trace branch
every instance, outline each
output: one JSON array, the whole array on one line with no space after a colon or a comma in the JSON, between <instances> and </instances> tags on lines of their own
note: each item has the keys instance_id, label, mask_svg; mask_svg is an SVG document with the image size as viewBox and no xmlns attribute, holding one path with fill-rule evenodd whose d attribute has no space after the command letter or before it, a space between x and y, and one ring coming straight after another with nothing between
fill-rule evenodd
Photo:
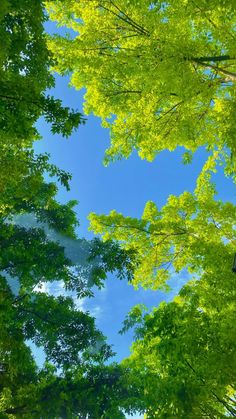
<instances>
[{"instance_id":1,"label":"branch","mask_svg":"<svg viewBox=\"0 0 236 419\"><path fill-rule=\"evenodd\" d=\"M165 112L161 114L161 116L156 120L158 121L173 111L184 102L183 100L179 102L174 105L169 109Z\"/></svg>"},{"instance_id":2,"label":"branch","mask_svg":"<svg viewBox=\"0 0 236 419\"><path fill-rule=\"evenodd\" d=\"M192 57L192 61L193 60L200 62L210 62L208 61L214 62L225 61L232 60L236 60L236 57L232 57L228 55L223 55L219 56L208 56L196 58Z\"/></svg>"},{"instance_id":3,"label":"branch","mask_svg":"<svg viewBox=\"0 0 236 419\"><path fill-rule=\"evenodd\" d=\"M121 13L128 19L126 19L113 11L109 9L103 5L100 5L103 9L114 15L119 19L123 21L127 24L132 26L135 30L137 32L142 35L148 35L148 33L145 29L140 26L126 15L122 12ZM116 8L118 7L116 6L115 6Z\"/></svg>"},{"instance_id":4,"label":"branch","mask_svg":"<svg viewBox=\"0 0 236 419\"><path fill-rule=\"evenodd\" d=\"M25 309L21 307L20 306L20 310L26 313L31 314L37 317L41 320L50 324L54 326L58 326L58 323L54 322L50 320L46 317L42 316L36 312L31 310Z\"/></svg>"},{"instance_id":5,"label":"branch","mask_svg":"<svg viewBox=\"0 0 236 419\"><path fill-rule=\"evenodd\" d=\"M140 25L131 18L124 12L115 4L113 3L115 2L111 1L111 4L121 13L126 17L129 22L130 22L138 28L147 35L149 35L149 33L144 27Z\"/></svg>"},{"instance_id":6,"label":"branch","mask_svg":"<svg viewBox=\"0 0 236 419\"><path fill-rule=\"evenodd\" d=\"M228 405L228 403L221 399L214 391L210 389L210 393L216 398L219 403L223 404L227 411L231 413L234 418L236 415L236 411ZM189 362L189 361L184 358L185 362L188 366L194 373L197 377L205 386L207 385L206 380L205 380L200 376L198 375L196 371Z\"/></svg>"},{"instance_id":7,"label":"branch","mask_svg":"<svg viewBox=\"0 0 236 419\"><path fill-rule=\"evenodd\" d=\"M187 234L187 231L185 230L179 232L167 233L161 231L159 232L146 230L145 228L140 227L136 226L115 224L114 227L117 228L123 228L128 230L130 229L134 229L138 231L146 233L147 235L164 236L165 236L164 240L166 237L173 236ZM106 227L111 228L113 226L104 222L99 221L100 224Z\"/></svg>"},{"instance_id":8,"label":"branch","mask_svg":"<svg viewBox=\"0 0 236 419\"><path fill-rule=\"evenodd\" d=\"M128 94L132 93L137 94L142 94L142 91L137 90L137 91L128 90L124 90L122 91L117 91L110 94L106 94L106 97L110 97L122 94Z\"/></svg>"},{"instance_id":9,"label":"branch","mask_svg":"<svg viewBox=\"0 0 236 419\"><path fill-rule=\"evenodd\" d=\"M224 69L208 63L197 59L193 59L192 61L201 66L206 67L204 68L209 68L215 71L217 72L215 73L221 73L227 76L228 78L228 82L229 80L234 81L236 81L236 73L231 72Z\"/></svg>"}]
</instances>

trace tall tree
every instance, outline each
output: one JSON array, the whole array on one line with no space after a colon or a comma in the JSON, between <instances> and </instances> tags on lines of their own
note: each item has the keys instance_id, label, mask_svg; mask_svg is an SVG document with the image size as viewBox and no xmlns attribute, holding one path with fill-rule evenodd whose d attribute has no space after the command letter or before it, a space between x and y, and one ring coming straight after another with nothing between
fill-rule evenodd
<instances>
[{"instance_id":1,"label":"tall tree","mask_svg":"<svg viewBox=\"0 0 236 419\"><path fill-rule=\"evenodd\" d=\"M235 315L235 275L232 270L236 239L235 235L236 211L234 204L215 201L215 190L211 180L211 171L215 172L216 155L207 161L197 182L197 186L193 194L185 192L178 197L170 196L167 203L160 211L152 201L147 203L141 220L123 216L114 210L107 216L90 214L91 228L102 235L104 240L117 240L124 249L132 249L134 255L133 264L134 274L133 283L135 287L141 286L155 289L166 288L166 281L176 273L184 274L188 271L188 284L181 291L179 296L169 303L162 303L148 314L143 313L143 305L134 307L125 321L123 332L137 323L135 343L133 343L131 356L124 362L137 386L144 389L139 399L148 418L186 417L191 418L223 418L236 416L234 363L236 359L234 337L236 332L233 319Z\"/></svg>"},{"instance_id":2,"label":"tall tree","mask_svg":"<svg viewBox=\"0 0 236 419\"><path fill-rule=\"evenodd\" d=\"M37 120L41 115L52 124L52 132L68 136L78 124L84 122L82 114L62 106L62 102L45 93L45 90L53 86L54 80L49 68L53 61L47 47L43 24L46 19L42 1L37 1L32 5L32 1L26 0L19 2L8 0L0 3L0 37L2 46L0 56L0 111L1 115L0 126L1 143L0 148L0 189L1 193L0 204L0 212L11 211L17 200L32 201L43 183L43 172L48 171L52 175L56 175L67 188L70 176L54 166L49 164L47 155L35 156L32 150L33 141L41 138L35 126Z\"/></svg>"},{"instance_id":3,"label":"tall tree","mask_svg":"<svg viewBox=\"0 0 236 419\"><path fill-rule=\"evenodd\" d=\"M0 349L1 358L0 365L0 418L48 418L83 418L87 417L95 419L112 417L117 418L124 418L122 411L130 412L138 399L140 389L127 380L127 369L114 364L105 367L103 361L108 359L112 353L111 349L105 342L104 336L96 328L92 319L89 314L76 310L71 299L61 297L57 298L40 293L27 293L17 296L13 295L1 274L0 305L0 324L1 328ZM31 340L45 349L47 358L53 362L54 366L47 363L41 368L37 367L30 348L26 344L25 339ZM60 367L60 371L56 369L55 364Z\"/></svg>"},{"instance_id":4,"label":"tall tree","mask_svg":"<svg viewBox=\"0 0 236 419\"><path fill-rule=\"evenodd\" d=\"M212 273L211 282L203 278L189 284L182 289L179 296L169 303L162 303L150 313L142 316L141 307L134 307L126 321L124 330L137 321L136 334L136 340L133 344L131 356L124 361L124 366L130 369L134 381L138 382L143 385L143 392L139 399L145 404L146 418L168 418L172 417L187 418L224 418L236 416L235 362L236 358L234 337L236 332L234 319L235 315L233 277L229 275L224 277L224 282L219 282Z\"/></svg>"},{"instance_id":5,"label":"tall tree","mask_svg":"<svg viewBox=\"0 0 236 419\"><path fill-rule=\"evenodd\" d=\"M45 418L73 417L85 417L89 414L91 418L98 419L105 411L114 412L115 417L125 417L120 410L121 406L131 410L131 402L126 399L127 391L122 370L109 390L109 397L106 381L113 380L113 368L107 369L102 365L113 353L104 336L95 326L95 320L90 314L77 309L71 297L54 297L44 292L41 287L46 284L58 281L77 298L91 297L93 285L102 286L107 272L117 270L120 278L132 275L131 263L130 259L132 255L121 250L116 243L108 242L104 244L97 239L87 242L76 237L75 228L77 221L71 203L62 206L53 199L56 192L55 185L41 183L33 200L18 199L12 200L12 208L0 217L0 326L1 330L0 343L0 410L2 417L41 418L43 413ZM53 368L53 373L38 368L26 343L30 342L43 349L47 361L60 368L61 374ZM97 369L106 376L105 383L96 384ZM124 395L121 402L118 396L120 392ZM120 379L124 381L120 390ZM33 212L33 216L28 213L29 209ZM120 367L114 365L114 370Z\"/></svg>"},{"instance_id":6,"label":"tall tree","mask_svg":"<svg viewBox=\"0 0 236 419\"><path fill-rule=\"evenodd\" d=\"M69 136L72 130L84 121L80 112L75 112L67 107L63 107L61 101L45 94L45 90L55 84L49 68L53 61L47 47L43 25L46 20L42 0L33 3L28 0L17 2L10 0L0 4L0 36L2 43L0 58L0 79L1 83L0 96L0 106L1 114L0 129L2 142L9 147L15 145L18 149L24 147L31 146L33 140L40 137L34 125L40 116L44 116L48 122L52 122L52 131L60 133L65 136Z\"/></svg>"},{"instance_id":7,"label":"tall tree","mask_svg":"<svg viewBox=\"0 0 236 419\"><path fill-rule=\"evenodd\" d=\"M75 200L61 205L56 200L57 187L55 183L45 183L45 174L56 178L64 187L69 188L70 175L49 163L49 156L45 154L35 155L32 148L33 140L40 138L34 124L41 115L52 125L52 132L68 136L83 120L81 113L62 106L61 101L46 94L45 90L53 86L54 81L49 69L53 61L47 48L43 25L45 18L43 2L39 0L33 3L29 0L19 1L7 0L0 3L0 36L2 47L0 53L0 134L1 138L0 153L0 322L0 416L4 418L34 418L91 417L98 419L109 411L113 417L124 417L118 395L122 394L124 406L127 388L124 384L123 371L117 366L106 368L103 364L113 353L104 336L96 327L94 318L89 314L77 309L71 297L49 295L40 288L47 282L62 281L64 288L80 298L92 295L92 285L101 287L108 271L118 270L118 277L131 276L130 253L123 252L116 243L102 243L97 239L91 242L77 238L75 227L79 224L74 210ZM36 365L29 342L43 349L47 361L55 365L46 364L42 370Z\"/></svg>"},{"instance_id":8,"label":"tall tree","mask_svg":"<svg viewBox=\"0 0 236 419\"><path fill-rule=\"evenodd\" d=\"M196 189L194 194L185 192L179 196L170 196L166 205L159 211L154 202L149 201L146 205L141 219L126 217L114 211L107 215L90 214L91 228L95 233L101 234L104 240L117 240L121 245L123 249L132 250L134 255L133 262L134 275L133 283L136 287L141 286L155 289L166 286L166 282L174 272L180 272L187 269L190 274L207 277L213 273L219 281L224 281L225 276L232 275L231 271L235 246L235 239L236 209L234 205L228 202L224 203L215 199L215 190L211 180L211 171L215 169L215 156L208 159L198 180Z\"/></svg>"},{"instance_id":9,"label":"tall tree","mask_svg":"<svg viewBox=\"0 0 236 419\"><path fill-rule=\"evenodd\" d=\"M77 36L72 40L58 35L50 39L49 45L56 59L55 70L62 74L72 72L71 82L77 89L86 88L85 102L85 113L91 112L102 118L102 125L111 129L111 147L107 150L105 162L130 155L135 148L141 157L151 161L163 149L173 150L178 146L183 146L188 150L193 152L200 146L204 146L208 149L228 150L228 170L232 173L235 167L235 101L236 59L234 22L235 24L235 4L231 1L187 1L168 0L168 2L143 0L139 1L109 0L78 1L74 0L56 1L46 1L51 19L74 30Z\"/></svg>"}]
</instances>

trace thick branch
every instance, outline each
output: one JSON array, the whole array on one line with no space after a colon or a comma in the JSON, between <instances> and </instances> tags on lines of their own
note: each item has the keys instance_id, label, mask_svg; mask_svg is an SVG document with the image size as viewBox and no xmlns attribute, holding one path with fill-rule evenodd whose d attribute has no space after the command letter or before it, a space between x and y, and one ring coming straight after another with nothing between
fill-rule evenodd
<instances>
[{"instance_id":1,"label":"thick branch","mask_svg":"<svg viewBox=\"0 0 236 419\"><path fill-rule=\"evenodd\" d=\"M216 62L232 60L236 60L236 57L232 57L228 55L223 55L219 56L208 56L196 58L193 57L192 59L199 62Z\"/></svg>"},{"instance_id":2,"label":"thick branch","mask_svg":"<svg viewBox=\"0 0 236 419\"><path fill-rule=\"evenodd\" d=\"M193 62L206 68L212 69L213 70L217 73L221 73L227 76L228 80L235 81L236 81L236 73L231 72L224 69L220 67L218 67L209 63L201 61L202 60L194 59Z\"/></svg>"}]
</instances>

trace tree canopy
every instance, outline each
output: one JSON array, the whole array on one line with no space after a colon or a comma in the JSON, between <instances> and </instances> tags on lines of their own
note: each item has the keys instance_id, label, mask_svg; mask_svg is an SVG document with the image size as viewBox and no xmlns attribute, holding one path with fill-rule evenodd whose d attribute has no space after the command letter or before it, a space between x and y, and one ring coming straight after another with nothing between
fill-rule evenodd
<instances>
[{"instance_id":1,"label":"tree canopy","mask_svg":"<svg viewBox=\"0 0 236 419\"><path fill-rule=\"evenodd\" d=\"M78 221L74 208L76 201L60 204L56 198L58 187L55 179L68 189L71 175L51 164L47 154L36 155L33 150L33 141L40 138L34 124L41 115L52 125L52 132L67 136L84 120L81 113L62 106L61 101L44 92L55 83L48 67L54 62L47 48L43 25L45 20L43 1L32 2L28 0L17 2L11 0L0 2L0 37L3 42L0 54L0 107L1 111L0 126L1 141L0 148L0 248L0 329L0 417L5 418L38 418L85 417L89 414L91 418L110 417L124 418L121 408L130 410L130 403L127 398L127 390L133 398L138 390L127 386L124 379L125 370L117 365L105 366L104 362L110 358L113 352L105 337L95 324L95 320L89 313L77 308L72 296L54 296L41 289L46 284L58 282L63 284L64 295L68 291L78 299L93 296L92 286L102 287L108 271L112 272L118 270L118 277L131 276L131 252L124 252L114 242L103 243L98 239L88 242L84 239L78 239L76 232ZM44 352L46 362L41 369L35 361L32 350L33 344ZM53 177L55 182L45 182L45 175ZM76 256L72 256L71 245Z\"/></svg>"},{"instance_id":2,"label":"tree canopy","mask_svg":"<svg viewBox=\"0 0 236 419\"><path fill-rule=\"evenodd\" d=\"M42 2L38 1L33 4L28 0L24 0L20 2L10 1L2 1L0 7L0 36L3 41L0 56L0 111L1 115L0 126L1 143L0 148L0 162L1 166L0 181L1 200L0 207L0 212L12 209L12 201L32 201L43 183L43 174L46 170L53 176L57 176L61 183L68 188L70 176L54 166L49 164L47 155L35 156L32 149L33 141L41 138L34 124L40 117L44 117L52 126L52 132L68 136L78 125L84 121L81 113L62 106L61 100L54 98L44 92L53 86L54 80L49 68L53 62L51 54L48 50L43 25L46 18Z\"/></svg>"},{"instance_id":3,"label":"tree canopy","mask_svg":"<svg viewBox=\"0 0 236 419\"><path fill-rule=\"evenodd\" d=\"M24 0L20 2L8 1L2 3L0 11L1 39L4 40L0 58L1 67L0 72L1 87L0 96L1 116L0 130L2 140L7 147L14 145L18 148L30 146L33 140L38 139L39 135L34 125L40 116L44 116L48 122L52 123L52 132L59 133L65 136L69 136L73 129L79 125L83 120L81 113L71 110L67 107L62 107L62 101L46 94L45 90L54 85L54 79L48 68L53 62L51 55L47 47L43 24L46 19L42 1L32 2L28 0Z\"/></svg>"},{"instance_id":4,"label":"tree canopy","mask_svg":"<svg viewBox=\"0 0 236 419\"><path fill-rule=\"evenodd\" d=\"M227 175L235 176L235 93L236 65L235 4L230 0L171 0L167 2L143 0L56 0L52 1L2 0L0 6L0 37L3 41L0 56L0 304L0 418L59 419L63 418L120 419L137 411L149 418L224 418L236 416L235 369L235 275L231 270L235 249L236 210L233 204L217 200L212 175L217 169L217 164L223 164ZM35 154L32 143L41 137L35 125L41 116L51 125L51 131L66 137L85 120L81 112L63 106L61 99L54 98L48 91L54 85L53 70L62 74L71 73L72 84L78 89L86 88L84 113L93 113L101 118L103 126L111 130L111 145L106 154L105 163L127 156L135 149L142 158L152 161L161 150L174 150L179 146L185 147L184 162L189 163L193 152L203 145L210 152L193 193L185 191L179 196L170 195L166 204L160 210L153 201L147 202L141 219L124 216L114 210L108 215L90 214L91 229L102 237L89 241L77 236L78 219L74 209L76 200L61 204L57 199L58 183L68 190L71 175L52 164L48 154ZM82 310L75 303L83 297L93 297L94 287L102 288L108 272L115 272L118 279L127 279L137 288L141 286L147 289L169 289L168 280L184 274L187 283L172 301L149 310L142 305L134 306L124 322L122 333L135 325L135 337L131 355L120 364L111 363L112 349L90 313ZM44 23L47 18L45 6L51 19L74 31L75 36L45 36ZM45 358L43 367L36 364L32 347L42 350ZM54 295L53 286L61 283L62 295Z\"/></svg>"},{"instance_id":5,"label":"tree canopy","mask_svg":"<svg viewBox=\"0 0 236 419\"><path fill-rule=\"evenodd\" d=\"M86 88L84 109L87 114L91 112L101 117L103 126L111 130L111 147L107 150L105 162L130 155L133 149L137 150L140 157L152 161L158 152L167 149L173 151L178 145L193 153L199 146L205 146L208 150L217 149L223 153L227 150L227 170L232 173L235 168L235 101L236 59L234 26L235 20L235 4L231 1L182 1L170 0L166 3L159 1L94 0L86 1L57 0L46 2L50 17L60 25L75 30L74 39L57 35L49 39L49 46L57 61L53 68L61 74L72 72L71 82L76 89Z\"/></svg>"},{"instance_id":6,"label":"tree canopy","mask_svg":"<svg viewBox=\"0 0 236 419\"><path fill-rule=\"evenodd\" d=\"M102 215L90 214L91 228L95 233L101 234L104 240L117 240L125 250L134 251L133 266L134 272L133 283L136 287L140 285L146 288L154 288L165 287L167 281L173 274L186 270L197 277L202 275L206 276L214 274L221 282L225 276L231 275L232 262L235 249L235 233L236 211L235 206L228 202L224 203L215 199L215 190L211 180L211 173L215 166L215 157L210 157L205 165L201 174L198 179L197 186L194 194L186 191L178 197L170 195L167 203L160 211L154 202L149 201L146 205L141 219L126 217L114 210L108 215Z\"/></svg>"},{"instance_id":7,"label":"tree canopy","mask_svg":"<svg viewBox=\"0 0 236 419\"><path fill-rule=\"evenodd\" d=\"M130 318L126 320L127 326L132 319L132 325L137 320L136 335L136 340L133 344L131 356L124 361L124 365L130 368L133 378L143 383L143 392L141 399L145 405L147 418L167 418L172 417L187 418L219 418L234 417L236 413L235 394L235 348L234 337L236 332L234 319L235 315L233 275L224 276L225 283L219 282L212 273L211 282L203 278L186 285L172 302L162 303L148 314L142 317L140 308L133 309Z\"/></svg>"},{"instance_id":8,"label":"tree canopy","mask_svg":"<svg viewBox=\"0 0 236 419\"><path fill-rule=\"evenodd\" d=\"M134 272L132 283L137 288L141 286L147 289L169 289L168 279L177 284L182 275L186 284L175 299L168 303L162 303L145 315L147 308L141 304L133 308L124 322L123 333L136 324L135 335L131 356L124 361L124 366L128 368L133 381L140 388L144 388L139 398L147 418L168 418L173 417L186 418L223 418L236 416L234 363L236 358L234 337L236 332L234 327L235 307L235 274L232 270L236 239L235 235L236 215L235 205L215 199L215 189L211 178L214 171L217 157L213 156L208 159L198 179L194 193L185 192L178 196L169 196L167 204L159 210L154 202L149 201L146 205L141 219L126 217L114 211L107 215L90 214L91 228L94 232L101 234L104 240L116 240L125 249L133 251L134 257L132 261Z\"/></svg>"}]
</instances>

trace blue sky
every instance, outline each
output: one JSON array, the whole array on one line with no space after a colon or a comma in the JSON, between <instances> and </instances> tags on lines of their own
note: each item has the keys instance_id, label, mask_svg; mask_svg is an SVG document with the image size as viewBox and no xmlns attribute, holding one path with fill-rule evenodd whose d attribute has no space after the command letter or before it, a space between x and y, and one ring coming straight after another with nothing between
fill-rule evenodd
<instances>
[{"instance_id":1,"label":"blue sky","mask_svg":"<svg viewBox=\"0 0 236 419\"><path fill-rule=\"evenodd\" d=\"M70 139L64 139L57 135L51 136L50 128L42 119L37 124L43 139L35 144L35 151L40 152L48 152L51 156L51 162L72 174L71 191L67 192L60 187L57 198L63 203L74 198L80 202L76 208L80 222L78 233L79 237L93 238L93 234L88 231L88 222L87 217L90 212L102 213L106 214L113 209L134 217L140 217L146 201L153 200L160 207L165 204L170 193L178 195L185 190L193 191L195 187L195 182L204 162L206 155L203 149L197 152L191 165L184 166L181 162L181 156L184 151L180 149L175 152L163 152L151 163L141 160L135 153L127 160L122 160L105 167L102 162L105 150L109 143L109 132L101 127L99 119L91 115L84 126L80 126ZM121 336L118 332L127 313L135 304L143 303L150 307L158 305L163 299L170 300L187 278L182 275L176 276L172 279L173 291L167 295L159 291L155 292L140 290L136 291L124 281L120 281L113 276L109 277L102 291L96 291L94 299L78 301L78 306L85 310L89 310L96 317L98 326L108 338L108 342L114 345L114 349L117 353L116 361L128 356L132 338L131 332ZM82 110L82 94L67 86L69 79L56 76L56 86L52 93L63 100L64 104ZM224 177L221 170L215 177L219 199L234 201L235 193L233 183ZM133 419L141 417L137 415Z\"/></svg>"},{"instance_id":2,"label":"blue sky","mask_svg":"<svg viewBox=\"0 0 236 419\"><path fill-rule=\"evenodd\" d=\"M169 194L181 194L184 190L193 191L195 187L195 182L206 157L205 151L201 150L197 152L191 165L184 166L181 162L182 148L174 152L163 152L151 163L142 160L134 153L129 159L116 162L105 168L102 162L105 150L109 143L109 131L101 127L99 119L91 115L84 126L80 126L70 139L64 139L58 135L51 136L50 129L43 120L39 120L38 126L43 139L35 144L35 151L40 152L48 152L51 156L51 161L64 170L71 172L72 176L71 189L69 193L60 187L58 198L61 202L76 198L80 203L76 208L80 222L78 233L79 237L93 238L93 234L88 231L88 222L87 217L90 212L102 213L106 214L113 209L134 217L140 217L146 201L152 200L160 207L165 204ZM163 298L170 299L173 293L166 296L161 292L154 292L141 290L136 291L124 281L120 281L111 276L102 291L96 292L96 296L93 300L81 302L81 306L92 311L96 317L99 327L103 329L108 338L118 353L118 360L129 354L128 348L131 342L131 335L120 336L117 333L125 316L132 306L142 302L149 306L158 305ZM69 78L56 76L56 87L51 91L55 96L62 99L64 104L82 110L83 95L68 86ZM224 200L234 201L234 187L231 181L225 178L221 170L215 177L219 194L218 197ZM177 290L183 283L185 278L177 276L172 281Z\"/></svg>"},{"instance_id":3,"label":"blue sky","mask_svg":"<svg viewBox=\"0 0 236 419\"><path fill-rule=\"evenodd\" d=\"M151 163L142 160L134 153L129 159L116 162L105 168L102 162L105 150L109 144L109 131L100 127L100 119L90 115L85 125L80 127L68 140L56 135L52 136L49 128L42 119L37 124L43 139L35 144L35 151L40 152L48 152L51 156L51 162L72 174L71 190L67 193L63 188L59 189L58 198L62 203L72 199L76 199L80 202L76 208L80 222L78 233L79 237L93 238L93 234L88 231L88 222L87 217L90 212L102 213L106 214L113 209L133 217L140 217L146 202L151 199L160 207L164 204L170 194L180 195L184 190L193 191L195 187L195 182L206 157L206 153L202 149L197 152L191 165L184 166L181 162L182 149L172 152L163 152ZM150 307L156 306L164 299L170 300L186 280L186 276L176 276L172 279L173 291L167 295L161 292L156 292L140 290L136 291L124 281L120 281L113 276L109 277L102 291L96 291L94 299L77 302L79 307L90 311L96 317L98 326L108 338L108 342L114 345L114 349L117 353L116 359L120 360L129 354L129 347L132 341L132 333L128 333L122 336L118 334L126 314L135 304L143 303ZM83 92L77 92L72 88L68 87L69 78L56 76L56 87L51 91L55 96L63 100L63 104L79 109L82 113ZM235 198L235 191L232 182L224 177L221 169L215 177L218 191L218 198L233 202Z\"/></svg>"}]
</instances>

